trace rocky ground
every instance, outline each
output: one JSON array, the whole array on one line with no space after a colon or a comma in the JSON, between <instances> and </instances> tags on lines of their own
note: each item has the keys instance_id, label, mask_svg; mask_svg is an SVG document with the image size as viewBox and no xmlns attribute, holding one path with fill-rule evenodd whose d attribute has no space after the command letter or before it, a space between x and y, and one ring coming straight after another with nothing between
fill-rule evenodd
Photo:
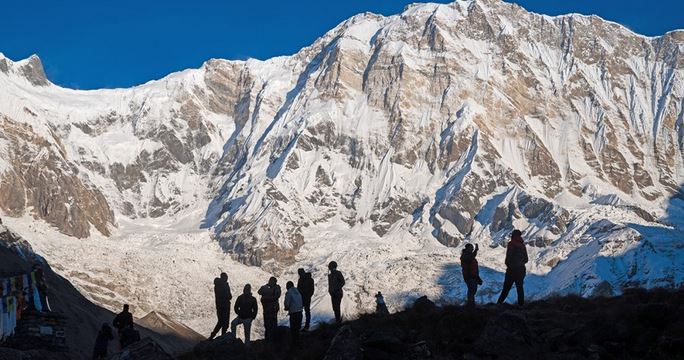
<instances>
[{"instance_id":1,"label":"rocky ground","mask_svg":"<svg viewBox=\"0 0 684 360\"><path fill-rule=\"evenodd\" d=\"M277 351L267 348L261 340L253 343L251 349L246 349L240 340L232 340L230 335L212 342L200 342L193 353L185 355L182 359L425 359L675 359L684 359L684 318L682 314L684 303L684 290L638 290L627 290L622 296L607 298L562 297L532 302L522 307L489 304L473 308L457 306L437 307L429 301L417 301L412 309L385 317L368 314L342 325L326 325L303 335L302 347L293 352L286 344L277 345Z\"/></svg>"}]
</instances>

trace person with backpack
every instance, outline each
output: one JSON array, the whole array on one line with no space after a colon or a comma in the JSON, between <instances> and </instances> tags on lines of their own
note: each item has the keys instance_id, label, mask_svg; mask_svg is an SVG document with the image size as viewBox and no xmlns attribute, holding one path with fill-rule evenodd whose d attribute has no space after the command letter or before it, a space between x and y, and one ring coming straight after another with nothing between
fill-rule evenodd
<instances>
[{"instance_id":1,"label":"person with backpack","mask_svg":"<svg viewBox=\"0 0 684 360\"><path fill-rule=\"evenodd\" d=\"M308 331L310 326L311 318L311 314L310 310L311 304L311 300L314 293L314 281L310 272L306 272L303 268L299 268L298 271L299 277L297 285L297 289L301 295L303 304L303 308L305 316L305 320L304 331Z\"/></svg>"},{"instance_id":2,"label":"person with backpack","mask_svg":"<svg viewBox=\"0 0 684 360\"><path fill-rule=\"evenodd\" d=\"M524 305L524 279L526 275L526 270L525 265L528 261L528 256L525 245L522 238L522 232L516 229L512 232L510 241L507 246L506 256L505 260L506 268L505 278L502 291L498 299L497 303L502 304L506 299L514 283L516 285L518 305Z\"/></svg>"},{"instance_id":3,"label":"person with backpack","mask_svg":"<svg viewBox=\"0 0 684 360\"><path fill-rule=\"evenodd\" d=\"M290 327L292 346L294 347L298 345L299 341L299 333L301 328L302 322L303 300L301 295L291 280L286 283L286 293L284 301L284 309L288 311L290 322Z\"/></svg>"},{"instance_id":4,"label":"person with backpack","mask_svg":"<svg viewBox=\"0 0 684 360\"><path fill-rule=\"evenodd\" d=\"M111 327L105 322L98 333L95 343L93 354L93 359L106 359L108 354L108 349L109 341L113 339L113 335Z\"/></svg>"},{"instance_id":5,"label":"person with backpack","mask_svg":"<svg viewBox=\"0 0 684 360\"><path fill-rule=\"evenodd\" d=\"M258 312L258 307L256 299L252 294L250 284L246 284L244 287L243 292L236 300L234 309L237 316L231 323L231 333L237 338L236 330L238 325L242 324L244 328L245 339L244 342L246 346L250 345L251 324L256 317Z\"/></svg>"},{"instance_id":6,"label":"person with backpack","mask_svg":"<svg viewBox=\"0 0 684 360\"><path fill-rule=\"evenodd\" d=\"M467 306L475 306L475 296L479 285L483 283L479 275L479 267L476 258L479 247L476 243L475 247L471 244L466 244L462 251L460 259L463 278L467 288Z\"/></svg>"},{"instance_id":7,"label":"person with backpack","mask_svg":"<svg viewBox=\"0 0 684 360\"><path fill-rule=\"evenodd\" d=\"M222 335L225 335L228 329L230 321L230 312L232 296L228 280L228 275L225 272L221 273L219 278L214 278L214 285L215 301L217 316L217 322L213 330L210 335L209 340L213 339L220 330Z\"/></svg>"},{"instance_id":8,"label":"person with backpack","mask_svg":"<svg viewBox=\"0 0 684 360\"><path fill-rule=\"evenodd\" d=\"M266 285L263 285L258 291L258 293L261 297L265 330L265 340L270 343L275 342L276 338L278 322L277 317L279 310L279 299L281 295L281 289L279 285L277 285L277 280L275 277L271 277Z\"/></svg>"},{"instance_id":9,"label":"person with backpack","mask_svg":"<svg viewBox=\"0 0 684 360\"><path fill-rule=\"evenodd\" d=\"M341 312L341 303L343 296L343 288L345 284L345 280L343 275L337 268L338 264L334 261L330 261L328 268L329 269L328 280L328 290L331 297L332 305L335 316L336 323L340 323L342 321Z\"/></svg>"},{"instance_id":10,"label":"person with backpack","mask_svg":"<svg viewBox=\"0 0 684 360\"><path fill-rule=\"evenodd\" d=\"M113 325L117 330L117 334L121 348L124 348L123 341L123 336L124 330L129 327L133 328L133 317L129 310L129 305L125 304L123 307L123 311L116 316L113 321Z\"/></svg>"}]
</instances>

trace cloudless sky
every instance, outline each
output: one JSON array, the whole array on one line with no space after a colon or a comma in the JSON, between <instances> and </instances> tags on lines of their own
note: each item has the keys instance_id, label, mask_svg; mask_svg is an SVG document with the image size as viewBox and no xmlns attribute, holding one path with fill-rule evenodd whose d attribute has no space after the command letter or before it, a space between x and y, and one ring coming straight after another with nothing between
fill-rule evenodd
<instances>
[{"instance_id":1,"label":"cloudless sky","mask_svg":"<svg viewBox=\"0 0 684 360\"><path fill-rule=\"evenodd\" d=\"M127 87L162 77L173 71L198 67L209 58L244 59L251 57L261 59L294 53L352 15L366 11L387 15L399 13L411 0L294 0L290 1L186 0L0 0L0 51L13 60L20 60L35 53L40 56L50 80L63 86L86 89L109 87ZM671 30L684 28L684 0L514 0L530 11L552 15L574 12L597 15L624 24L636 32L647 35L660 35Z\"/></svg>"}]
</instances>

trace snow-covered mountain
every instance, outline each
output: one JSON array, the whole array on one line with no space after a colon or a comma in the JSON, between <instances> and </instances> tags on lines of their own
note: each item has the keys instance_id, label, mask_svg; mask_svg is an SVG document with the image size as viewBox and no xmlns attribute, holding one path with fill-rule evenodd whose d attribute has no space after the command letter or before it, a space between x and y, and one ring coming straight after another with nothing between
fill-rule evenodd
<instances>
[{"instance_id":1,"label":"snow-covered mountain","mask_svg":"<svg viewBox=\"0 0 684 360\"><path fill-rule=\"evenodd\" d=\"M514 227L523 230L531 255L529 286L535 297L571 291L585 295L619 292L623 286L681 286L684 275L683 225L684 203L684 30L648 38L595 16L571 15L553 17L535 14L499 0L410 5L400 14L388 17L367 13L352 17L294 55L259 61L208 60L201 68L182 71L131 89L71 90L49 83L36 56L15 63L0 54L0 208L8 221L88 296L107 307L130 301L146 311L159 310L206 332L212 315L211 279L220 268L230 272L236 290L245 282L264 283L270 273L293 280L298 266L314 269L319 288L314 304L323 319L330 311L324 292L325 264L335 258L350 279L345 311L350 314L372 308L374 291L382 290L395 307L419 293L453 302L464 294L456 258L464 241L478 243L486 283L480 295L485 301L495 296L501 284L506 237Z\"/></svg>"}]
</instances>

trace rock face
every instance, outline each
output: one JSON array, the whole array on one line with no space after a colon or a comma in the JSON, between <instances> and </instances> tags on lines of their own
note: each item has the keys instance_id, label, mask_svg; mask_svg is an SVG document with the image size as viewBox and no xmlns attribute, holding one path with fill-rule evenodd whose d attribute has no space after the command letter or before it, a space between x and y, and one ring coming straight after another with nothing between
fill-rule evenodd
<instances>
[{"instance_id":1,"label":"rock face","mask_svg":"<svg viewBox=\"0 0 684 360\"><path fill-rule=\"evenodd\" d=\"M15 122L0 114L0 139L8 143L7 159L11 165L11 169L0 176L0 209L12 216L21 216L26 212L55 226L68 235L83 238L89 236L92 225L102 234L109 235L109 227L114 221L114 215L102 193L85 179L78 178L78 168L66 158L63 146L58 138L52 137L52 142L36 133L31 125Z\"/></svg>"},{"instance_id":2,"label":"rock face","mask_svg":"<svg viewBox=\"0 0 684 360\"><path fill-rule=\"evenodd\" d=\"M0 119L0 208L9 216L33 215L76 237L88 237L93 230L108 236L118 220L157 219L162 223L198 213L206 214L197 226L210 228L226 252L245 264L276 268L292 264L309 239L304 236L311 227L326 225L358 229L377 238L429 237L451 248L471 240L498 247L513 228L521 228L532 246L547 250L538 261L554 265L587 237L594 221L583 216L597 207L590 202L608 194L625 200L645 218L661 216L666 202L684 182L684 35L680 30L650 39L594 16L542 16L498 0L476 0L445 4L416 4L389 18L367 13L351 17L296 54L263 61L208 60L200 69L187 70L131 89L77 91L47 83L37 58L14 62L0 56Z\"/></svg>"}]
</instances>

